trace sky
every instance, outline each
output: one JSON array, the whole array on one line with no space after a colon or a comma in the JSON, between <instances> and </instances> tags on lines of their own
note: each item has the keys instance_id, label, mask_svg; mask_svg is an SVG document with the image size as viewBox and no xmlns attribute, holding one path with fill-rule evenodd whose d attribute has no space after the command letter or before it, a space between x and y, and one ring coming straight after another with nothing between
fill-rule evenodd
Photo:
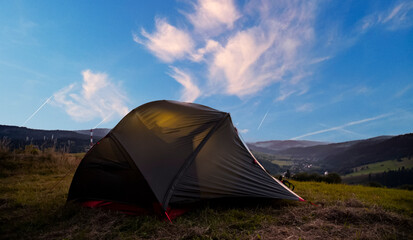
<instances>
[{"instance_id":1,"label":"sky","mask_svg":"<svg viewBox=\"0 0 413 240\"><path fill-rule=\"evenodd\" d=\"M131 110L147 102L164 99L198 103L230 113L233 121L245 141L284 140L311 140L329 142L337 142L368 138L383 135L397 135L413 132L413 1L344 1L322 0L309 1L279 0L253 0L233 1L229 0L125 1L26 1L0 1L0 124L20 126L37 129L57 129L70 130L113 127Z\"/></svg>"}]
</instances>

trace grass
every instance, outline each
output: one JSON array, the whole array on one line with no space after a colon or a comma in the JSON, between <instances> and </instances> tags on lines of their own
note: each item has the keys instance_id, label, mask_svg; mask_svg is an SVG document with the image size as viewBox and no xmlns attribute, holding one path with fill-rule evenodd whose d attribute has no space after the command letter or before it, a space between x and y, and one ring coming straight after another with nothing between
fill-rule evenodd
<instances>
[{"instance_id":1,"label":"grass","mask_svg":"<svg viewBox=\"0 0 413 240\"><path fill-rule=\"evenodd\" d=\"M293 161L287 160L272 160L271 162L274 164L276 164L282 167L286 167L291 166L293 165Z\"/></svg>"},{"instance_id":2,"label":"grass","mask_svg":"<svg viewBox=\"0 0 413 240\"><path fill-rule=\"evenodd\" d=\"M231 200L203 202L186 214L174 220L173 225L156 216L130 216L119 213L95 209L88 209L70 204L66 205L66 199L72 176L82 156L55 152L19 153L1 150L0 155L0 239L172 239L347 239L413 239L413 217L413 191L308 182L293 182L299 195L319 205L314 206L307 203L283 200L263 200L235 201Z\"/></svg>"},{"instance_id":3,"label":"grass","mask_svg":"<svg viewBox=\"0 0 413 240\"><path fill-rule=\"evenodd\" d=\"M398 169L403 167L408 168L413 168L413 158L407 159L409 158L402 158L401 161L395 160L391 160L380 162L364 165L354 168L355 172L348 174L342 177L352 177L356 176L367 175L370 173L378 173L390 170L398 170Z\"/></svg>"},{"instance_id":4,"label":"grass","mask_svg":"<svg viewBox=\"0 0 413 240\"><path fill-rule=\"evenodd\" d=\"M288 157L287 157L279 155L268 154L254 151L253 154L258 158L264 160L269 161L272 163L282 167L287 167L292 165L295 163Z\"/></svg>"},{"instance_id":5,"label":"grass","mask_svg":"<svg viewBox=\"0 0 413 240\"><path fill-rule=\"evenodd\" d=\"M376 206L390 211L399 213L408 216L413 217L413 191L402 190L398 189L380 188L376 188L357 185L335 184L329 184L321 182L300 182L290 181L297 186L297 193L305 199L307 198L317 203L324 205L333 203L337 201L344 202L355 200L359 201L363 205L375 207Z\"/></svg>"}]
</instances>

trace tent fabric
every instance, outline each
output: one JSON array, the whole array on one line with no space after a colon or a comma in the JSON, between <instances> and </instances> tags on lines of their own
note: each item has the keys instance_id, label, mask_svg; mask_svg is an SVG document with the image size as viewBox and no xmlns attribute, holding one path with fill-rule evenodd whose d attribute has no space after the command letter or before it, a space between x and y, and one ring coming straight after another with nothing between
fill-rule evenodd
<instances>
[{"instance_id":1,"label":"tent fabric","mask_svg":"<svg viewBox=\"0 0 413 240\"><path fill-rule=\"evenodd\" d=\"M131 111L102 139L90 149L81 162L73 178L68 197L68 201L104 201L150 208L155 203L159 203L165 211L171 204L198 201L196 200L229 197L257 197L302 200L300 197L270 175L253 156L246 145L240 138L229 114L198 104L162 100L145 104Z\"/></svg>"}]
</instances>

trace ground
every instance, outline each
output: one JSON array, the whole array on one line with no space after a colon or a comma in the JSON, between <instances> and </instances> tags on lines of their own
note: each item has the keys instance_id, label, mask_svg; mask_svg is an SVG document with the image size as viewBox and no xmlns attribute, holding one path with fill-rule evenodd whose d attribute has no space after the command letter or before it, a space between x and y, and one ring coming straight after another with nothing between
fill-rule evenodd
<instances>
[{"instance_id":1,"label":"ground","mask_svg":"<svg viewBox=\"0 0 413 240\"><path fill-rule=\"evenodd\" d=\"M315 203L280 200L254 200L242 201L234 200L202 202L197 207L170 223L160 216L131 216L99 209L87 209L74 204L66 204L67 193L73 174L83 155L73 155L50 150L35 152L11 152L3 149L0 153L0 239L173 239L413 239L413 191L310 182L295 182L295 192L305 199Z\"/></svg>"}]
</instances>

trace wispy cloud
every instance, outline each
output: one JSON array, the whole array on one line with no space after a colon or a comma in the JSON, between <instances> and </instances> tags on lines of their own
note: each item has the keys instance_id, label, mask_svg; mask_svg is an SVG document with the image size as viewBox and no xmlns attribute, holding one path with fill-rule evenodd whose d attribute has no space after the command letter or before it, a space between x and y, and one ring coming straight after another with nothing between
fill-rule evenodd
<instances>
[{"instance_id":1,"label":"wispy cloud","mask_svg":"<svg viewBox=\"0 0 413 240\"><path fill-rule=\"evenodd\" d=\"M161 18L155 18L155 24L156 28L153 33L149 33L142 29L141 33L144 39L139 38L139 36L133 33L133 38L135 42L142 44L147 47L150 51L163 61L168 62L172 62L176 60L182 59L188 56L192 53L194 47L194 43L189 33L183 30L181 30L169 24L165 19Z\"/></svg>"},{"instance_id":2,"label":"wispy cloud","mask_svg":"<svg viewBox=\"0 0 413 240\"><path fill-rule=\"evenodd\" d=\"M125 94L119 86L111 82L107 74L99 72L95 73L90 70L86 70L82 72L83 80L81 87L76 82L54 93L52 103L57 106L62 107L70 117L79 122L89 121L97 118L101 118L103 122L110 120L113 115L117 115L122 117L129 112L128 108L125 103L128 100Z\"/></svg>"},{"instance_id":3,"label":"wispy cloud","mask_svg":"<svg viewBox=\"0 0 413 240\"><path fill-rule=\"evenodd\" d=\"M175 67L170 68L174 71L169 75L173 78L185 88L182 91L181 100L187 102L192 102L200 96L201 92L197 86L194 83L190 76L186 73L179 69Z\"/></svg>"},{"instance_id":4,"label":"wispy cloud","mask_svg":"<svg viewBox=\"0 0 413 240\"><path fill-rule=\"evenodd\" d=\"M296 92L296 90L282 90L281 89L280 94L275 100L275 102L279 102L283 101Z\"/></svg>"},{"instance_id":5,"label":"wispy cloud","mask_svg":"<svg viewBox=\"0 0 413 240\"><path fill-rule=\"evenodd\" d=\"M245 134L249 132L249 129L238 129L239 132L243 134Z\"/></svg>"},{"instance_id":6,"label":"wispy cloud","mask_svg":"<svg viewBox=\"0 0 413 240\"><path fill-rule=\"evenodd\" d=\"M19 65L13 64L9 62L3 61L0 60L0 64L4 65L4 66L16 69L20 71L26 72L27 73L31 75L34 75L38 77L45 78L49 78L49 77L41 73L25 67Z\"/></svg>"},{"instance_id":7,"label":"wispy cloud","mask_svg":"<svg viewBox=\"0 0 413 240\"><path fill-rule=\"evenodd\" d=\"M306 104L303 104L297 107L296 110L298 112L309 112L313 111L314 107L313 104L308 103L304 103Z\"/></svg>"},{"instance_id":8,"label":"wispy cloud","mask_svg":"<svg viewBox=\"0 0 413 240\"><path fill-rule=\"evenodd\" d=\"M7 42L12 44L25 45L37 45L38 43L37 39L35 38L33 34L37 28L38 30L39 24L29 19L19 16L18 19L19 20L9 19L6 24L2 24L2 26L0 29L0 38L2 38L3 43Z\"/></svg>"},{"instance_id":9,"label":"wispy cloud","mask_svg":"<svg viewBox=\"0 0 413 240\"><path fill-rule=\"evenodd\" d=\"M276 82L280 82L283 84L295 84L301 79L297 77L301 72L306 58L304 51L305 45L313 40L313 28L312 23L314 11L314 6L310 3L299 4L287 2L281 2L274 4L269 1L263 1L259 5L263 6L258 9L260 17L260 22L256 25L239 31L230 36L222 48L214 54L212 63L209 67L211 77L209 82L216 83L217 80L224 88L226 94L233 95L240 97L256 94L268 86Z\"/></svg>"},{"instance_id":10,"label":"wispy cloud","mask_svg":"<svg viewBox=\"0 0 413 240\"><path fill-rule=\"evenodd\" d=\"M317 64L328 60L331 59L331 56L326 56L324 57L315 58L311 60L310 59L310 64Z\"/></svg>"},{"instance_id":11,"label":"wispy cloud","mask_svg":"<svg viewBox=\"0 0 413 240\"><path fill-rule=\"evenodd\" d=\"M317 131L304 134L290 139L290 140L294 140L301 139L306 137L320 134L333 131L341 130L345 128L346 127L362 124L364 123L373 121L387 117L393 114L383 114L381 115L356 121L351 122L338 126L325 129Z\"/></svg>"},{"instance_id":12,"label":"wispy cloud","mask_svg":"<svg viewBox=\"0 0 413 240\"><path fill-rule=\"evenodd\" d=\"M251 1L244 4L236 4L231 0L199 0L190 4L192 11L177 10L186 17L179 22L179 28L169 23L165 18L155 17L155 28L153 32L149 32L144 29L138 34L133 35L134 40L138 43L143 45L160 60L171 64L180 69L186 69L186 74L197 78L197 89L201 91L193 96L209 96L215 94L220 94L236 96L240 98L255 96L271 85L279 84L279 92L274 97L275 101L283 101L291 96L303 94L307 92L313 69L319 64L333 58L336 51L341 51L356 43L360 36L374 26L380 25L392 30L412 25L413 2L409 1L398 2L389 9L379 12L372 13L359 20L355 27L355 31L345 34L341 28L335 28L330 24L326 24L328 30L315 32L315 28L319 4L319 1L279 1L263 0ZM330 29L335 29L336 33L329 36ZM325 45L322 39L327 39ZM183 94L188 94L184 89ZM195 101L195 97L190 100Z\"/></svg>"},{"instance_id":13,"label":"wispy cloud","mask_svg":"<svg viewBox=\"0 0 413 240\"><path fill-rule=\"evenodd\" d=\"M398 98L402 96L411 89L413 88L413 84L410 84L406 86L395 94L395 98L396 97Z\"/></svg>"},{"instance_id":14,"label":"wispy cloud","mask_svg":"<svg viewBox=\"0 0 413 240\"><path fill-rule=\"evenodd\" d=\"M224 30L233 28L234 23L239 17L240 19L240 14L237 9L235 5L233 0L198 0L196 4L193 6L195 11L189 14L185 14L190 22L194 27L196 32L205 33L209 35L217 35Z\"/></svg>"},{"instance_id":15,"label":"wispy cloud","mask_svg":"<svg viewBox=\"0 0 413 240\"><path fill-rule=\"evenodd\" d=\"M263 0L255 4L250 3L239 9L232 0L200 0L193 4L193 12L184 14L188 20L187 24L194 26L179 29L168 23L165 19L157 17L155 21L155 32L149 33L143 29L140 34L132 36L136 42L144 45L157 57L163 61L171 63L178 67L187 63L184 59L197 63L204 69L201 74L197 74L193 69L191 75L197 76L198 86L203 92L193 96L217 94L234 95L241 98L254 95L261 91L266 87L275 83L300 88L299 83L303 77L309 75L304 73L306 66L310 65L310 58L307 54L311 42L314 38L313 27L316 3L312 2L284 1L278 2ZM258 14L256 23L250 25L241 24ZM323 61L327 59L320 59L315 61ZM189 94L184 90L182 94Z\"/></svg>"},{"instance_id":16,"label":"wispy cloud","mask_svg":"<svg viewBox=\"0 0 413 240\"><path fill-rule=\"evenodd\" d=\"M360 23L360 31L366 31L371 28L375 26L383 26L389 30L396 30L409 27L413 25L413 1L400 1L391 8L387 10L373 13L363 18Z\"/></svg>"}]
</instances>

